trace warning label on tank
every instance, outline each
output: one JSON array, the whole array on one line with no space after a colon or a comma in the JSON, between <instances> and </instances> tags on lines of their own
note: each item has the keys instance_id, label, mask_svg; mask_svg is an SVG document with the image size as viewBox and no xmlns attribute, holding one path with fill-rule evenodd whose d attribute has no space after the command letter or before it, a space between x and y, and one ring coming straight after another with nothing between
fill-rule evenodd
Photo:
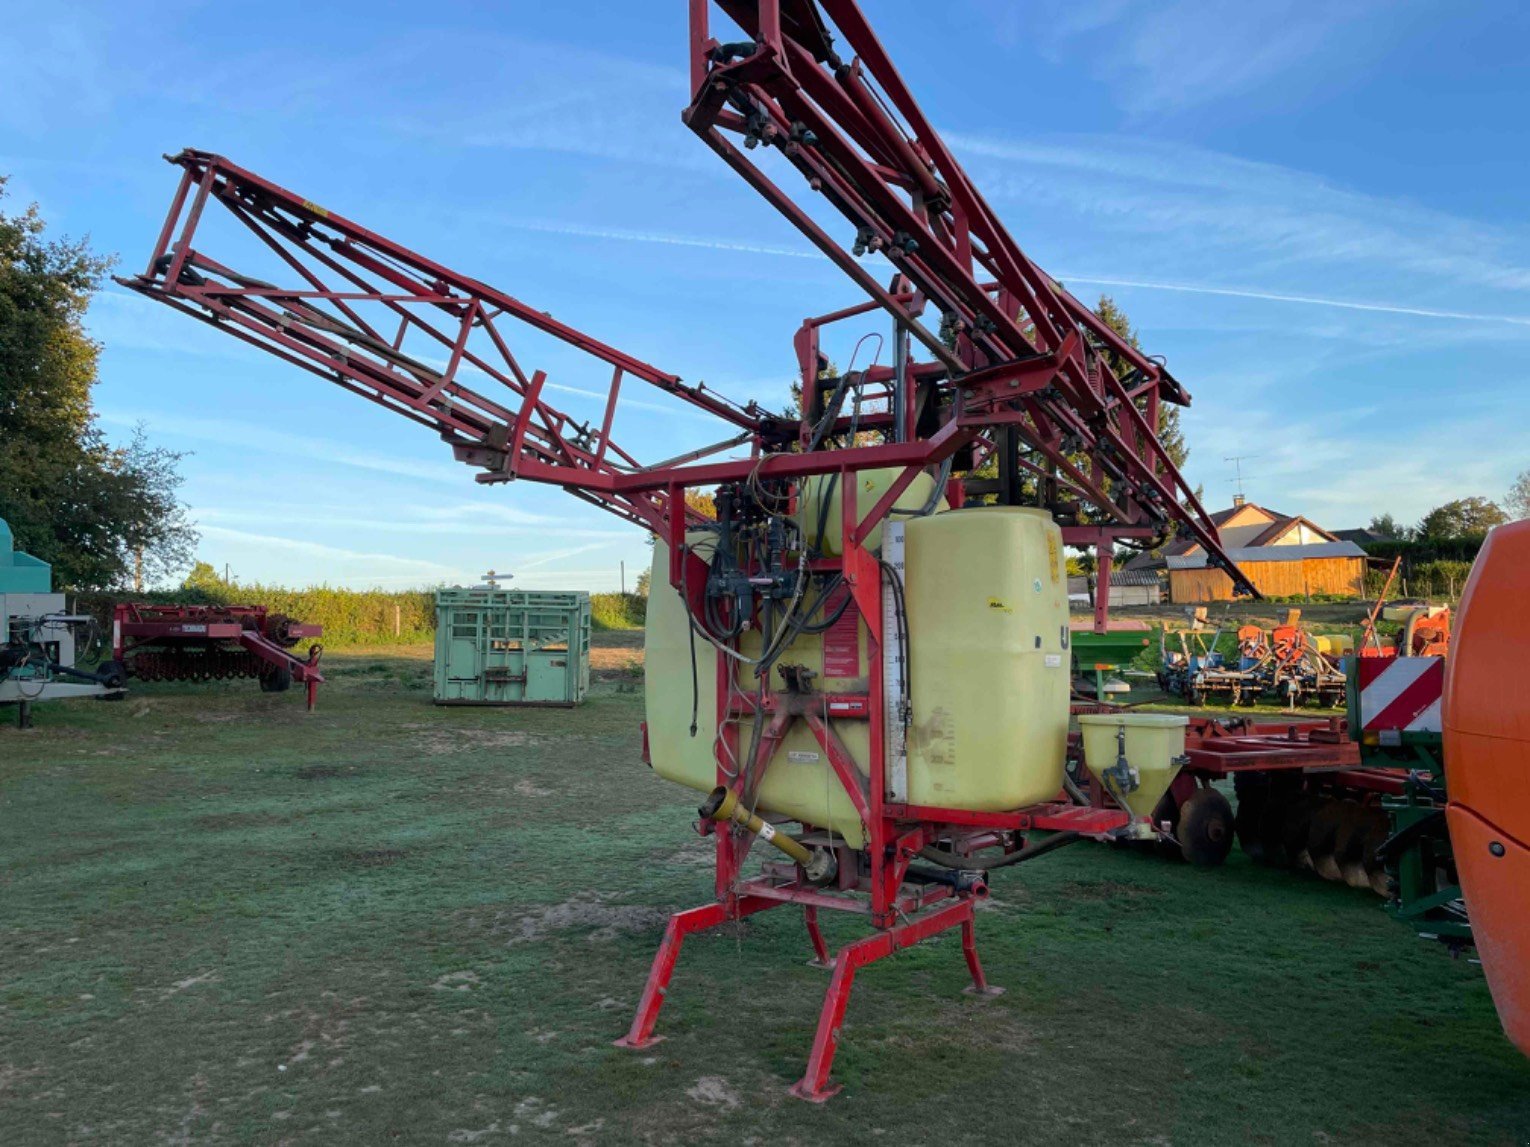
<instances>
[{"instance_id":1,"label":"warning label on tank","mask_svg":"<svg viewBox=\"0 0 1530 1147\"><path fill-rule=\"evenodd\" d=\"M851 602L836 621L823 636L823 674L825 678L855 678L861 675L859 651L859 614ZM841 585L825 604L823 613L832 617L850 595L849 586Z\"/></svg>"},{"instance_id":2,"label":"warning label on tank","mask_svg":"<svg viewBox=\"0 0 1530 1147\"><path fill-rule=\"evenodd\" d=\"M789 750L787 755L790 762L797 763L817 763L820 759L820 753L813 751L793 750Z\"/></svg>"}]
</instances>

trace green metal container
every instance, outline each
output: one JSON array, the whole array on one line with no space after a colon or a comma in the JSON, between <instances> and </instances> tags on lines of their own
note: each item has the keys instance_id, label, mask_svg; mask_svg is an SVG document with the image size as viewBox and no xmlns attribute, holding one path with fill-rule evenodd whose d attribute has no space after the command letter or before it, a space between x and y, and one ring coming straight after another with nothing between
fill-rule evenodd
<instances>
[{"instance_id":1,"label":"green metal container","mask_svg":"<svg viewBox=\"0 0 1530 1147\"><path fill-rule=\"evenodd\" d=\"M542 592L453 587L437 590L434 701L444 705L532 705L571 706L580 703L588 692L591 615L589 595L584 592Z\"/></svg>"}]
</instances>

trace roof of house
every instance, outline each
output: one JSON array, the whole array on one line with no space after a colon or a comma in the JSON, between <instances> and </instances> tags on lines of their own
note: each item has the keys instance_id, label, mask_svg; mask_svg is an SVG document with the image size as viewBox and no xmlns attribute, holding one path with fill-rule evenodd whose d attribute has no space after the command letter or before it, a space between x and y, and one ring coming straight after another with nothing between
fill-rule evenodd
<instances>
[{"instance_id":1,"label":"roof of house","mask_svg":"<svg viewBox=\"0 0 1530 1147\"><path fill-rule=\"evenodd\" d=\"M1116 566L1111 573L1111 586L1159 586L1160 580L1157 573L1150 571L1130 570ZM1070 594L1088 592L1089 577L1075 575L1068 578L1068 590Z\"/></svg>"},{"instance_id":2,"label":"roof of house","mask_svg":"<svg viewBox=\"0 0 1530 1147\"><path fill-rule=\"evenodd\" d=\"M1224 549L1232 550L1273 548L1278 539L1303 524L1316 534L1337 541L1337 536L1300 515L1288 515L1248 501L1209 515ZM1145 571L1165 568L1166 559L1200 552L1200 543L1192 537L1179 537L1166 544L1158 554L1140 554L1125 562L1123 568L1132 571ZM1282 550L1308 548L1301 546L1280 546ZM1252 520L1229 524L1238 518L1246 516ZM1168 568L1196 568L1188 566L1170 566Z\"/></svg>"},{"instance_id":3,"label":"roof of house","mask_svg":"<svg viewBox=\"0 0 1530 1147\"><path fill-rule=\"evenodd\" d=\"M1227 549L1228 556L1239 565L1256 563L1297 561L1311 559L1366 558L1365 552L1353 542L1340 541L1300 545L1270 546L1256 546ZM1206 568L1207 562L1205 552L1199 552L1166 556L1167 567L1171 570L1179 570Z\"/></svg>"}]
</instances>

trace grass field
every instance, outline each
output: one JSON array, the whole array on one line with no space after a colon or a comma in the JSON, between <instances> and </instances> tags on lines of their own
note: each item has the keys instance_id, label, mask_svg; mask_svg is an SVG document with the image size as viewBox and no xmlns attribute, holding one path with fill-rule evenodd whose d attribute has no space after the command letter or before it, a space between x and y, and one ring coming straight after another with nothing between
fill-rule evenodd
<instances>
[{"instance_id":1,"label":"grass field","mask_svg":"<svg viewBox=\"0 0 1530 1147\"><path fill-rule=\"evenodd\" d=\"M859 976L836 1069L844 1094L820 1108L784 1094L803 1066L824 987L797 916L781 910L686 945L660 1026L668 1041L642 1054L611 1047L628 1024L667 913L710 899L709 849L690 829L696 797L656 779L639 761L641 702L630 637L609 635L591 701L578 711L434 709L424 649L365 651L330 658L318 712L305 714L298 695L264 696L251 684L137 688L125 703L39 706L34 731L0 730L0 1143L621 1143L1007 1143L1524 1143L1530 1140L1530 1066L1502 1038L1479 969L1391 923L1371 894L1232 861L1213 872L1082 844L995 878L995 896L979 917L979 942L990 978L1009 992L993 1000L967 998L959 943L949 935L877 965ZM857 935L853 922L829 919L831 944Z\"/></svg>"}]
</instances>

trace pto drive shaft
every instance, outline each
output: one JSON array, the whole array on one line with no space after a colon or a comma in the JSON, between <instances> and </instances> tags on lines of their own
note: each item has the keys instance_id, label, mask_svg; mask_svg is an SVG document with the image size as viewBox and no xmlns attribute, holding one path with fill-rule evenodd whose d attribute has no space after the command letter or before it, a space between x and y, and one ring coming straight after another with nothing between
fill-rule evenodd
<instances>
[{"instance_id":1,"label":"pto drive shaft","mask_svg":"<svg viewBox=\"0 0 1530 1147\"><path fill-rule=\"evenodd\" d=\"M723 823L734 823L776 847L802 868L809 883L819 885L827 883L835 877L838 868L831 850L820 848L810 850L798 841L740 805L736 794L725 786L718 786L697 810L703 819Z\"/></svg>"}]
</instances>

